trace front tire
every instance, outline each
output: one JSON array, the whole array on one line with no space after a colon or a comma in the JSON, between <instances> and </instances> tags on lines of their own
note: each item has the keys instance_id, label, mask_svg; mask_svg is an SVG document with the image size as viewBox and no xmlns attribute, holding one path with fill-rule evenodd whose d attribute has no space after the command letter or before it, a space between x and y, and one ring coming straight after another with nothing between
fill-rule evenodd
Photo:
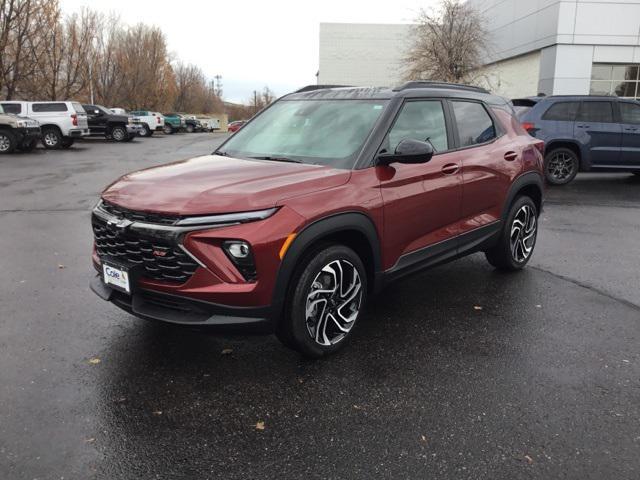
<instances>
[{"instance_id":1,"label":"front tire","mask_svg":"<svg viewBox=\"0 0 640 480\"><path fill-rule=\"evenodd\" d=\"M42 142L43 146L47 149L59 149L62 145L63 137L59 129L55 128L46 128L42 130Z\"/></svg>"},{"instance_id":2,"label":"front tire","mask_svg":"<svg viewBox=\"0 0 640 480\"><path fill-rule=\"evenodd\" d=\"M125 127L121 126L116 126L111 129L111 138L112 138L117 142L124 142L129 140L129 136Z\"/></svg>"},{"instance_id":3,"label":"front tire","mask_svg":"<svg viewBox=\"0 0 640 480\"><path fill-rule=\"evenodd\" d=\"M315 249L304 257L292 279L283 318L278 328L278 336L284 344L311 358L317 358L334 353L345 345L350 337L355 323L365 306L367 289L367 280L366 271L360 258L354 251L344 245L330 245Z\"/></svg>"},{"instance_id":4,"label":"front tire","mask_svg":"<svg viewBox=\"0 0 640 480\"><path fill-rule=\"evenodd\" d=\"M189 124L190 125L187 125L186 129L188 133L194 133L195 131L195 127L193 125Z\"/></svg>"},{"instance_id":5,"label":"front tire","mask_svg":"<svg viewBox=\"0 0 640 480\"><path fill-rule=\"evenodd\" d=\"M150 137L153 133L153 132L149 127L148 125L144 124L143 127L142 131L139 135L143 137Z\"/></svg>"},{"instance_id":6,"label":"front tire","mask_svg":"<svg viewBox=\"0 0 640 480\"><path fill-rule=\"evenodd\" d=\"M537 237L538 225L538 213L536 205L530 197L520 196L512 204L497 245L485 252L488 262L497 269L505 271L516 271L522 269L529 261L533 253Z\"/></svg>"},{"instance_id":7,"label":"front tire","mask_svg":"<svg viewBox=\"0 0 640 480\"><path fill-rule=\"evenodd\" d=\"M12 153L16 149L17 145L17 141L14 134L7 130L0 130L0 154Z\"/></svg>"},{"instance_id":8,"label":"front tire","mask_svg":"<svg viewBox=\"0 0 640 480\"><path fill-rule=\"evenodd\" d=\"M576 153L572 150L568 148L557 148L552 150L545 155L545 176L548 183L555 186L565 185L571 182L575 177L579 170L579 159Z\"/></svg>"},{"instance_id":9,"label":"front tire","mask_svg":"<svg viewBox=\"0 0 640 480\"><path fill-rule=\"evenodd\" d=\"M61 142L61 147L65 149L67 149L74 145L75 141L75 139L68 137L64 137Z\"/></svg>"}]
</instances>

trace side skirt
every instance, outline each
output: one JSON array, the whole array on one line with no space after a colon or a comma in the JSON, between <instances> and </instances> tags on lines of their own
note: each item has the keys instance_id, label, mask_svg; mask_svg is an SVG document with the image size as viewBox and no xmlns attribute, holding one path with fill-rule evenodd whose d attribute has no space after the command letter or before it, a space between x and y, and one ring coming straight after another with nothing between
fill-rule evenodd
<instances>
[{"instance_id":1,"label":"side skirt","mask_svg":"<svg viewBox=\"0 0 640 480\"><path fill-rule=\"evenodd\" d=\"M502 229L502 221L498 220L488 225L483 226L455 237L420 249L401 256L393 267L384 272L384 280L385 284L400 278L456 259L478 251L481 251L492 246L497 242Z\"/></svg>"}]
</instances>

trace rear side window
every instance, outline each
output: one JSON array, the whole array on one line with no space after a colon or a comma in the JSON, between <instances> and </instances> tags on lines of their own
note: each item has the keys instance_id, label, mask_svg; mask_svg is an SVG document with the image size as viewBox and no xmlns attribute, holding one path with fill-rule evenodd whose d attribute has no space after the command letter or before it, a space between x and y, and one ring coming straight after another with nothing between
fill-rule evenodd
<instances>
[{"instance_id":1,"label":"rear side window","mask_svg":"<svg viewBox=\"0 0 640 480\"><path fill-rule=\"evenodd\" d=\"M542 120L565 121L574 121L579 108L580 102L558 102L551 105L549 109L546 111L542 117Z\"/></svg>"},{"instance_id":2,"label":"rear side window","mask_svg":"<svg viewBox=\"0 0 640 480\"><path fill-rule=\"evenodd\" d=\"M32 106L32 112L67 112L67 107L65 103L33 103Z\"/></svg>"},{"instance_id":3,"label":"rear side window","mask_svg":"<svg viewBox=\"0 0 640 480\"><path fill-rule=\"evenodd\" d=\"M422 141L428 141L432 144L435 151L444 151L448 149L448 145L446 125L443 107L440 101L427 100L429 101L408 101L403 107L388 135L388 152L394 152L398 144L405 139L412 139Z\"/></svg>"},{"instance_id":4,"label":"rear side window","mask_svg":"<svg viewBox=\"0 0 640 480\"><path fill-rule=\"evenodd\" d=\"M18 114L22 113L21 112L21 105L19 104L3 103L2 106L4 110L5 113Z\"/></svg>"},{"instance_id":5,"label":"rear side window","mask_svg":"<svg viewBox=\"0 0 640 480\"><path fill-rule=\"evenodd\" d=\"M607 123L613 123L613 108L611 102L603 101L590 101L586 102L583 102L578 115L578 120L586 122Z\"/></svg>"},{"instance_id":6,"label":"rear side window","mask_svg":"<svg viewBox=\"0 0 640 480\"><path fill-rule=\"evenodd\" d=\"M640 124L640 105L631 103L621 102L619 103L622 123L635 124Z\"/></svg>"},{"instance_id":7,"label":"rear side window","mask_svg":"<svg viewBox=\"0 0 640 480\"><path fill-rule=\"evenodd\" d=\"M458 130L459 138L461 147L465 147L488 142L496 137L496 130L493 121L484 107L481 103L465 101L451 101L452 104Z\"/></svg>"}]
</instances>

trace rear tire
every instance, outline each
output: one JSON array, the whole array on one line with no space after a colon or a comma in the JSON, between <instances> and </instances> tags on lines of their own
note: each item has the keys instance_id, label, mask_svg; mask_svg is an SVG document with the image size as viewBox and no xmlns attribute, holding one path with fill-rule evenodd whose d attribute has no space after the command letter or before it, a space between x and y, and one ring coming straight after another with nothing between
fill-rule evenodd
<instances>
[{"instance_id":1,"label":"rear tire","mask_svg":"<svg viewBox=\"0 0 640 480\"><path fill-rule=\"evenodd\" d=\"M17 145L17 141L14 134L8 130L0 130L0 154L12 153L16 149Z\"/></svg>"},{"instance_id":2,"label":"rear tire","mask_svg":"<svg viewBox=\"0 0 640 480\"><path fill-rule=\"evenodd\" d=\"M545 175L546 179L549 184L559 186L568 184L573 180L579 171L580 163L577 154L572 150L568 148L556 148L545 154Z\"/></svg>"},{"instance_id":3,"label":"rear tire","mask_svg":"<svg viewBox=\"0 0 640 480\"><path fill-rule=\"evenodd\" d=\"M505 271L516 271L522 269L529 261L533 253L537 237L538 225L538 213L536 205L530 197L520 195L511 206L497 244L485 252L488 262L497 269Z\"/></svg>"},{"instance_id":4,"label":"rear tire","mask_svg":"<svg viewBox=\"0 0 640 480\"><path fill-rule=\"evenodd\" d=\"M62 147L63 137L59 129L55 127L47 127L42 130L42 142L43 146L47 149L58 149Z\"/></svg>"},{"instance_id":5,"label":"rear tire","mask_svg":"<svg viewBox=\"0 0 640 480\"><path fill-rule=\"evenodd\" d=\"M367 283L366 271L360 258L354 251L344 245L323 245L309 252L300 263L293 276L285 304L284 315L278 327L277 336L284 344L308 357L317 358L334 353L343 347L350 338L357 319L361 314L366 303Z\"/></svg>"},{"instance_id":6,"label":"rear tire","mask_svg":"<svg viewBox=\"0 0 640 480\"><path fill-rule=\"evenodd\" d=\"M170 135L174 133L174 128L169 124L165 124L164 129L163 128L164 133Z\"/></svg>"}]
</instances>

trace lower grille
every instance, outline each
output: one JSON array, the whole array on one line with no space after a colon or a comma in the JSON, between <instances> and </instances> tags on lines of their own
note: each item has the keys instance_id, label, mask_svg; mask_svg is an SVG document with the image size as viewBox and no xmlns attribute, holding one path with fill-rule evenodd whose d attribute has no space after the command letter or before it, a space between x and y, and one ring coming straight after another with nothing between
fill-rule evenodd
<instances>
[{"instance_id":1,"label":"lower grille","mask_svg":"<svg viewBox=\"0 0 640 480\"><path fill-rule=\"evenodd\" d=\"M143 269L142 273L143 277L156 280L178 283L185 283L196 271L198 264L188 255L178 247L166 241L161 240L144 238L135 232L122 230L107 223L93 214L92 225L97 255L102 259L111 259L130 265L139 266Z\"/></svg>"}]
</instances>

